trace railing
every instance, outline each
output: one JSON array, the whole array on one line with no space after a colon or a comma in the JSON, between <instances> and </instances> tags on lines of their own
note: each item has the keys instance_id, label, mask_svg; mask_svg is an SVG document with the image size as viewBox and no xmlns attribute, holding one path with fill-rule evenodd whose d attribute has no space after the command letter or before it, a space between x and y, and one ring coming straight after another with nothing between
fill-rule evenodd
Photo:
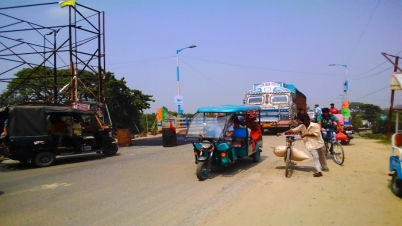
<instances>
[{"instance_id":1,"label":"railing","mask_svg":"<svg viewBox=\"0 0 402 226\"><path fill-rule=\"evenodd\" d=\"M159 121L157 125L158 129L158 131L162 131L162 128L170 128L170 126L171 124L174 128L179 129L187 128L189 121L190 120L186 117L184 118L176 118L168 119L161 121Z\"/></svg>"}]
</instances>

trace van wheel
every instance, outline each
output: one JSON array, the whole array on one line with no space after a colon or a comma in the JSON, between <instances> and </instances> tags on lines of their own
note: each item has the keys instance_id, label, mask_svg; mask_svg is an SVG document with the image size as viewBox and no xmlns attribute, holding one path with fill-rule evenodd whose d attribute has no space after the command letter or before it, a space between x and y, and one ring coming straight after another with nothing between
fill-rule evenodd
<instances>
[{"instance_id":1,"label":"van wheel","mask_svg":"<svg viewBox=\"0 0 402 226\"><path fill-rule=\"evenodd\" d=\"M33 160L33 164L38 167L44 167L52 165L55 161L55 156L52 152L44 151L46 152L41 152L36 155Z\"/></svg>"},{"instance_id":2,"label":"van wheel","mask_svg":"<svg viewBox=\"0 0 402 226\"><path fill-rule=\"evenodd\" d=\"M112 156L116 154L118 150L118 148L117 144L113 143L112 142L109 146L102 151L104 155L108 156Z\"/></svg>"}]
</instances>

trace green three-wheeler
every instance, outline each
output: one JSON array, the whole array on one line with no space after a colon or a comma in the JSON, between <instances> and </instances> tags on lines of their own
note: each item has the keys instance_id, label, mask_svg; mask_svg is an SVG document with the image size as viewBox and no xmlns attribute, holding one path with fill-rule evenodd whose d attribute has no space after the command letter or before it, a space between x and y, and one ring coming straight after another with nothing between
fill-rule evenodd
<instances>
[{"instance_id":1,"label":"green three-wheeler","mask_svg":"<svg viewBox=\"0 0 402 226\"><path fill-rule=\"evenodd\" d=\"M197 164L196 175L199 180L203 180L207 179L212 164L218 166L226 166L232 164L238 159L245 157L251 157L254 162L259 162L263 144L262 140L260 120L260 107L251 105L223 105L221 106L209 106L199 108L192 118L189 124L186 135L186 140L191 140L194 148L195 164Z\"/></svg>"}]
</instances>

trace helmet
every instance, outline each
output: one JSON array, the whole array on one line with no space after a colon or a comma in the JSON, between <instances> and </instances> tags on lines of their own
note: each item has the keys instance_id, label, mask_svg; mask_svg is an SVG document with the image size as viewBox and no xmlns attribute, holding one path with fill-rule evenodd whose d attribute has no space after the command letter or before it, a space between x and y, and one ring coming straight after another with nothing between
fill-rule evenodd
<instances>
[{"instance_id":1,"label":"helmet","mask_svg":"<svg viewBox=\"0 0 402 226\"><path fill-rule=\"evenodd\" d=\"M330 112L333 114L338 114L338 110L335 108L331 109L330 108Z\"/></svg>"}]
</instances>

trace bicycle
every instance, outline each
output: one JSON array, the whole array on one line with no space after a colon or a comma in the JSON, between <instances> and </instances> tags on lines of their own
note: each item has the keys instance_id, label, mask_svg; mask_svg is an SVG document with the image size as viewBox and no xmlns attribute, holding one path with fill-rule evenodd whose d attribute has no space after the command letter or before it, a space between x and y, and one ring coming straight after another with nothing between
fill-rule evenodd
<instances>
[{"instance_id":1,"label":"bicycle","mask_svg":"<svg viewBox=\"0 0 402 226\"><path fill-rule=\"evenodd\" d=\"M286 165L285 170L285 176L289 178L290 176L290 171L289 167L291 163L291 156L293 149L295 140L300 138L300 135L286 135L283 133L282 132L281 136L285 136L286 140L286 147L285 161Z\"/></svg>"},{"instance_id":2,"label":"bicycle","mask_svg":"<svg viewBox=\"0 0 402 226\"><path fill-rule=\"evenodd\" d=\"M345 157L343 148L339 141L336 140L335 134L332 135L334 136L329 136L329 133L333 133L331 131L327 130L326 130L324 135L323 133L323 138L325 146L326 152L325 154L326 156L329 152L333 157L334 161L339 165L341 165L344 163L344 159Z\"/></svg>"}]
</instances>

